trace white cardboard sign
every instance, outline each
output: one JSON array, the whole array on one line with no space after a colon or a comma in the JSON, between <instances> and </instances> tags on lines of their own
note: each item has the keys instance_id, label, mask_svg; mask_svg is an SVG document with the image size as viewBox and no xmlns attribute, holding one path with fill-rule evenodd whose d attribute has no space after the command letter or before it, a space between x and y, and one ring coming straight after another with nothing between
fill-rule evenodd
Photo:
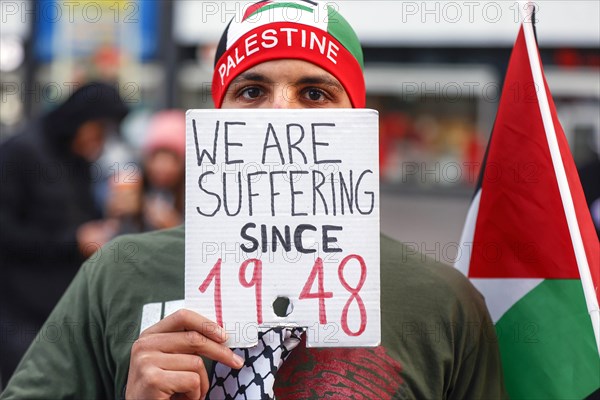
<instances>
[{"instance_id":1,"label":"white cardboard sign","mask_svg":"<svg viewBox=\"0 0 600 400\"><path fill-rule=\"evenodd\" d=\"M185 306L223 325L228 334L230 347L249 347L256 344L258 329L276 326L306 327L307 347L377 346L380 341L380 277L378 131L378 112L369 109L317 110L237 110L191 110L187 111L185 281ZM287 314L275 315L274 301L288 303Z\"/></svg>"}]
</instances>

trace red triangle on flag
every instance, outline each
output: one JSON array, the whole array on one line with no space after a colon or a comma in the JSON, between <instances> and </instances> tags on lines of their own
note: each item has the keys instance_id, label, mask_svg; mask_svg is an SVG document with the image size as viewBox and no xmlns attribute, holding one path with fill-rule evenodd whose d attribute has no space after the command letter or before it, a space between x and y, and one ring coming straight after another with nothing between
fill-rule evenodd
<instances>
[{"instance_id":1,"label":"red triangle on flag","mask_svg":"<svg viewBox=\"0 0 600 400\"><path fill-rule=\"evenodd\" d=\"M535 85L524 34L521 28L510 59L496 121L490 141L484 173L481 185L481 198L474 233L469 272L469 278L580 278L572 240L547 138L538 96L540 88ZM595 272L596 289L598 286L598 262L599 246L567 142L557 117L555 107L546 84L551 114L561 155L572 196L590 268Z\"/></svg>"},{"instance_id":2,"label":"red triangle on flag","mask_svg":"<svg viewBox=\"0 0 600 400\"><path fill-rule=\"evenodd\" d=\"M265 0L263 1L262 1L252 5L247 9L242 18L242 21L244 21L252 15L257 11L263 7L273 2L270 0Z\"/></svg>"}]
</instances>

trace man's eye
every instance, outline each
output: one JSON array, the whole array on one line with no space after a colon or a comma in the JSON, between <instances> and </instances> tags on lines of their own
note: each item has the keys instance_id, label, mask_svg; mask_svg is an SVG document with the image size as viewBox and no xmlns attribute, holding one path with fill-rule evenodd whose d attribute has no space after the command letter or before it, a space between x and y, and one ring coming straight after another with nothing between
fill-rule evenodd
<instances>
[{"instance_id":1,"label":"man's eye","mask_svg":"<svg viewBox=\"0 0 600 400\"><path fill-rule=\"evenodd\" d=\"M310 88L306 90L305 94L308 99L312 101L322 101L326 100L326 96L324 92L322 90L314 88Z\"/></svg>"},{"instance_id":2,"label":"man's eye","mask_svg":"<svg viewBox=\"0 0 600 400\"><path fill-rule=\"evenodd\" d=\"M257 87L250 87L243 90L240 95L245 99L249 100L258 98L262 93L261 89Z\"/></svg>"}]
</instances>

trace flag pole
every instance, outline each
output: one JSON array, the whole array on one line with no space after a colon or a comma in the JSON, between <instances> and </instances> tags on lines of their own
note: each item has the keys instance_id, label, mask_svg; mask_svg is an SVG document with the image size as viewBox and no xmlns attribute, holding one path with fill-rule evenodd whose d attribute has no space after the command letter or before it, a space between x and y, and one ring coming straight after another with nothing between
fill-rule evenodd
<instances>
[{"instance_id":1,"label":"flag pole","mask_svg":"<svg viewBox=\"0 0 600 400\"><path fill-rule=\"evenodd\" d=\"M561 156L543 77L533 26L533 21L529 24L525 20L526 16L525 11L535 6L529 1L521 1L521 11L522 23L530 64L545 132L564 210L566 215L567 223L579 271L588 310L591 319L599 356L600 354L600 310L584 247L572 197L569 187L564 165Z\"/></svg>"}]
</instances>

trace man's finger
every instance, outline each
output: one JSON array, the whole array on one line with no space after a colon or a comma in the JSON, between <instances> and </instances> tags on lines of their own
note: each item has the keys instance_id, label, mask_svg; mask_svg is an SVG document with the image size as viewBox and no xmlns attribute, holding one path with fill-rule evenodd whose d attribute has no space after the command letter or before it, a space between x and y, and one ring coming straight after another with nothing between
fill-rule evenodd
<instances>
[{"instance_id":1,"label":"man's finger","mask_svg":"<svg viewBox=\"0 0 600 400\"><path fill-rule=\"evenodd\" d=\"M243 360L232 352L228 347L220 343L218 343L195 331L186 331L184 332L176 332L149 334L139 338L134 344L132 350L132 354L142 352L158 352L174 354L192 354L205 356L213 360L220 362L233 368L240 368L243 364Z\"/></svg>"},{"instance_id":2,"label":"man's finger","mask_svg":"<svg viewBox=\"0 0 600 400\"><path fill-rule=\"evenodd\" d=\"M141 336L154 333L174 332L187 331L196 331L218 343L222 343L226 341L227 335L224 329L214 322L199 314L190 310L182 309L166 317L157 323L148 328L142 332Z\"/></svg>"},{"instance_id":3,"label":"man's finger","mask_svg":"<svg viewBox=\"0 0 600 400\"><path fill-rule=\"evenodd\" d=\"M201 399L203 394L208 390L208 387L203 388L202 385L207 385L206 381L202 381L200 377L197 373L186 371L162 371L161 375L166 383L170 395L181 393L186 395L190 399Z\"/></svg>"},{"instance_id":4,"label":"man's finger","mask_svg":"<svg viewBox=\"0 0 600 400\"><path fill-rule=\"evenodd\" d=\"M206 367L201 357L195 354L175 354L155 352L144 357L144 362L151 364L163 370L197 372L195 373L207 375Z\"/></svg>"},{"instance_id":5,"label":"man's finger","mask_svg":"<svg viewBox=\"0 0 600 400\"><path fill-rule=\"evenodd\" d=\"M200 398L204 398L209 390L210 383L205 365L201 357L196 355L159 353L154 355L145 360L150 362L154 365L163 370L176 371L185 371L194 372L198 374L200 378ZM192 397L198 393L185 393L181 398L197 399L199 397Z\"/></svg>"}]
</instances>

